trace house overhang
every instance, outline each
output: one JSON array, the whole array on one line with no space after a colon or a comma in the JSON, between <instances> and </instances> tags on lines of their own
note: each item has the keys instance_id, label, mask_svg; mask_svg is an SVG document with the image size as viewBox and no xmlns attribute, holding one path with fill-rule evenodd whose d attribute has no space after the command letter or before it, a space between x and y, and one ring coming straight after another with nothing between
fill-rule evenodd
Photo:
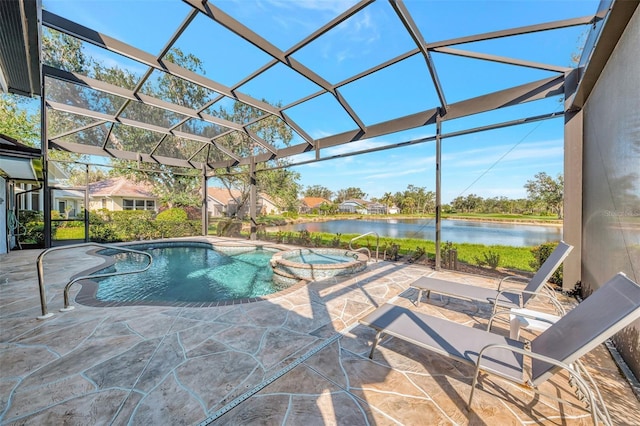
<instances>
[{"instance_id":1,"label":"house overhang","mask_svg":"<svg viewBox=\"0 0 640 426\"><path fill-rule=\"evenodd\" d=\"M0 4L0 15L1 19L0 32L0 77L0 91L27 96L41 95L40 29L41 13L41 0L2 0Z\"/></svg>"},{"instance_id":2,"label":"house overhang","mask_svg":"<svg viewBox=\"0 0 640 426\"><path fill-rule=\"evenodd\" d=\"M42 161L40 149L27 146L18 142L14 139L4 135L0 135L0 175L6 179L30 181L37 181L42 180Z\"/></svg>"}]
</instances>

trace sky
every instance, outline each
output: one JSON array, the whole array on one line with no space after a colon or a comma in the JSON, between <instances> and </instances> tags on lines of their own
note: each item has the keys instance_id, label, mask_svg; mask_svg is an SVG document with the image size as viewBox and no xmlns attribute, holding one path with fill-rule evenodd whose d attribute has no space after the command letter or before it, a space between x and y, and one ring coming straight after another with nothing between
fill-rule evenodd
<instances>
[{"instance_id":1,"label":"sky","mask_svg":"<svg viewBox=\"0 0 640 426\"><path fill-rule=\"evenodd\" d=\"M444 138L442 145L442 200L446 203L458 196L474 194L486 197L505 196L511 198L527 197L524 184L540 171L556 177L563 169L563 119L559 118L462 136ZM360 13L293 54L294 58L333 84L417 47L388 2L379 0ZM426 42L563 19L593 15L598 7L598 0L544 1L450 1L404 0ZM405 190L409 184L435 191L435 142L425 143L319 162L291 168L300 174L303 187L321 185L335 192L350 187L360 188L371 198ZM45 9L153 54L157 54L191 9L184 2L169 0L43 0ZM439 102L422 56L416 55L402 62L340 88L340 92L367 126L436 107ZM211 2L268 40L279 49L286 51L356 2L346 0L225 0ZM217 26L205 16L199 14L174 45L201 58L208 77L230 87L237 85L243 78L269 61L270 57L245 41ZM556 75L550 72L432 52L432 57L448 104L506 88ZM455 48L563 66L571 66L571 56L578 53L588 27L580 26L460 45ZM280 63L253 81L240 86L237 90L257 98L285 105L319 90L316 85ZM355 129L354 123L331 95L326 94L285 111L312 137L318 138ZM562 110L562 101L558 97L496 111L444 122L442 129L444 135L459 130ZM436 127L427 126L394 134L350 143L320 151L323 158L433 136ZM147 69L143 65L87 44L84 51L107 65L124 67L141 76ZM295 163L313 159L313 152L290 159ZM294 137L294 144L303 142L301 138Z\"/></svg>"}]
</instances>

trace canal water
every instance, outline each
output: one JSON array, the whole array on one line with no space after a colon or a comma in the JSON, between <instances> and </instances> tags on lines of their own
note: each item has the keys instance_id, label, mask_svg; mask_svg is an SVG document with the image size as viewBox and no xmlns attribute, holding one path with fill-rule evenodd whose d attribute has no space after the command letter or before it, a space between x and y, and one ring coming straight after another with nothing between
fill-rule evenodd
<instances>
[{"instance_id":1,"label":"canal water","mask_svg":"<svg viewBox=\"0 0 640 426\"><path fill-rule=\"evenodd\" d=\"M556 242L562 240L562 227L557 226L529 225L514 223L469 221L463 220L443 220L441 238L443 242L448 241L456 243L474 243L488 245L525 246L533 246L548 242ZM335 220L323 222L302 223L277 227L278 231L291 232L306 230L312 233L318 233L363 234L369 232L376 232L381 237L422 239L435 241L435 219L360 219L358 220Z\"/></svg>"}]
</instances>

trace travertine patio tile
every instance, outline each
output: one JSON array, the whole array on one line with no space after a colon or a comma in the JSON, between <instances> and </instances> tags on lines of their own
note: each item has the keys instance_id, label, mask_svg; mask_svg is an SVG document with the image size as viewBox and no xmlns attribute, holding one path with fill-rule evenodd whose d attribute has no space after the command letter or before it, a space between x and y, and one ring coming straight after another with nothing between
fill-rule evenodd
<instances>
[{"instance_id":1,"label":"travertine patio tile","mask_svg":"<svg viewBox=\"0 0 640 426\"><path fill-rule=\"evenodd\" d=\"M124 336L119 338L99 339L90 339L82 346L63 357L55 360L30 373L20 385L22 387L38 386L55 381L60 380L65 377L82 372L89 368L126 351L140 342L140 338L133 336Z\"/></svg>"},{"instance_id":2,"label":"travertine patio tile","mask_svg":"<svg viewBox=\"0 0 640 426\"><path fill-rule=\"evenodd\" d=\"M269 329L252 326L240 325L242 326L231 326L215 334L215 340L224 341L227 346L234 350L241 352L252 354L256 354L261 346L261 341Z\"/></svg>"},{"instance_id":3,"label":"travertine patio tile","mask_svg":"<svg viewBox=\"0 0 640 426\"><path fill-rule=\"evenodd\" d=\"M175 369L175 377L182 388L188 389L190 394L196 395L207 410L219 405L221 401L231 400L239 394L259 383L264 378L263 369L258 361L253 357L244 353L228 351L189 359ZM166 380L171 381L174 374L170 374ZM172 394L168 393L163 397L170 399ZM155 388L151 393L158 393ZM162 398L158 394L155 398ZM242 391L237 390L242 386ZM257 377L254 372L258 373Z\"/></svg>"},{"instance_id":4,"label":"travertine patio tile","mask_svg":"<svg viewBox=\"0 0 640 426\"><path fill-rule=\"evenodd\" d=\"M284 408L288 408L291 396L283 393L278 395L267 395L259 397L255 397L243 403L215 421L212 425L263 425L267 426L284 424L284 420L287 412Z\"/></svg>"},{"instance_id":5,"label":"travertine patio tile","mask_svg":"<svg viewBox=\"0 0 640 426\"><path fill-rule=\"evenodd\" d=\"M64 401L45 410L39 411L31 415L19 418L9 418L5 419L8 425L27 425L31 424L38 425L57 425L73 423L87 425L108 424L112 418L116 415L117 409L126 396L126 392L122 390L109 390L96 393L90 393L80 397Z\"/></svg>"},{"instance_id":6,"label":"travertine patio tile","mask_svg":"<svg viewBox=\"0 0 640 426\"><path fill-rule=\"evenodd\" d=\"M132 388L161 341L160 337L155 339L143 341L123 352L118 354L83 371L83 374L98 386L99 389L105 389L114 387L123 388Z\"/></svg>"},{"instance_id":7,"label":"travertine patio tile","mask_svg":"<svg viewBox=\"0 0 640 426\"><path fill-rule=\"evenodd\" d=\"M286 424L297 425L319 426L337 424L353 425L354 426L371 424L366 422L367 406L359 401L344 391L331 392L327 390L322 393L323 394L310 396L306 395L298 395L292 396L287 414Z\"/></svg>"},{"instance_id":8,"label":"travertine patio tile","mask_svg":"<svg viewBox=\"0 0 640 426\"><path fill-rule=\"evenodd\" d=\"M195 326L181 331L177 333L180 343L186 352L189 352L202 345L212 336L225 330L233 326L232 325L223 323L204 323L202 322Z\"/></svg>"},{"instance_id":9,"label":"travertine patio tile","mask_svg":"<svg viewBox=\"0 0 640 426\"><path fill-rule=\"evenodd\" d=\"M2 365L1 372L3 377L25 377L32 372L59 358L44 347L40 346L27 347L23 346L11 346L0 353L2 357Z\"/></svg>"},{"instance_id":10,"label":"travertine patio tile","mask_svg":"<svg viewBox=\"0 0 640 426\"><path fill-rule=\"evenodd\" d=\"M63 401L70 400L88 393L96 392L96 385L80 375L75 375L53 383L46 384L36 388L27 389L21 392L19 389L13 394L11 407L5 414L6 418L19 418Z\"/></svg>"},{"instance_id":11,"label":"travertine patio tile","mask_svg":"<svg viewBox=\"0 0 640 426\"><path fill-rule=\"evenodd\" d=\"M296 352L298 353L313 344L319 343L317 339L305 333L298 333L285 329L269 329L265 334L262 341L262 350L255 356L266 369L272 368L280 362Z\"/></svg>"},{"instance_id":12,"label":"travertine patio tile","mask_svg":"<svg viewBox=\"0 0 640 426\"><path fill-rule=\"evenodd\" d=\"M201 401L196 398L176 380L175 376L171 374L157 387L153 390L140 401L135 410L129 424L138 425L159 425L163 424L172 425L192 425L205 417L205 409Z\"/></svg>"},{"instance_id":13,"label":"travertine patio tile","mask_svg":"<svg viewBox=\"0 0 640 426\"><path fill-rule=\"evenodd\" d=\"M74 324L61 324L53 322L39 327L16 338L14 342L27 345L48 345L48 348L58 354L66 354L74 349L93 333L96 327L101 323L101 319L94 318Z\"/></svg>"}]
</instances>

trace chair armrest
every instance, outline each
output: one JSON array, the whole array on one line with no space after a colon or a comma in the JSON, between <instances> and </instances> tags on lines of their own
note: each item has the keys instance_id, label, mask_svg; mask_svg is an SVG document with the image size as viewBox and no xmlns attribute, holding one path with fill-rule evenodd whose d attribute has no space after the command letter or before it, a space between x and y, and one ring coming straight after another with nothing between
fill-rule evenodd
<instances>
[{"instance_id":1,"label":"chair armrest","mask_svg":"<svg viewBox=\"0 0 640 426\"><path fill-rule=\"evenodd\" d=\"M519 295L526 294L537 295L541 296L546 297L550 300L556 300L557 302L557 297L553 294L539 292L535 292L522 289L514 288L505 288L505 289L498 291L498 293L496 297L496 299L500 296L505 293L510 293Z\"/></svg>"},{"instance_id":2,"label":"chair armrest","mask_svg":"<svg viewBox=\"0 0 640 426\"><path fill-rule=\"evenodd\" d=\"M504 277L500 281L497 289L499 292L504 281L521 281L523 284L528 282L530 279L516 275L512 275Z\"/></svg>"},{"instance_id":3,"label":"chair armrest","mask_svg":"<svg viewBox=\"0 0 640 426\"><path fill-rule=\"evenodd\" d=\"M505 350L524 355L532 359L537 359L556 366L566 371L573 378L584 395L588 396L590 410L592 415L593 424L597 426L597 412L600 411L593 393L591 389L580 375L580 373L575 371L571 366L555 359L523 349L503 344L489 344L480 350L476 363L476 369L473 386L474 388L478 374L481 369L481 362L486 352L496 349L499 350ZM529 386L537 387L528 379ZM471 399L468 405L471 406Z\"/></svg>"}]
</instances>

